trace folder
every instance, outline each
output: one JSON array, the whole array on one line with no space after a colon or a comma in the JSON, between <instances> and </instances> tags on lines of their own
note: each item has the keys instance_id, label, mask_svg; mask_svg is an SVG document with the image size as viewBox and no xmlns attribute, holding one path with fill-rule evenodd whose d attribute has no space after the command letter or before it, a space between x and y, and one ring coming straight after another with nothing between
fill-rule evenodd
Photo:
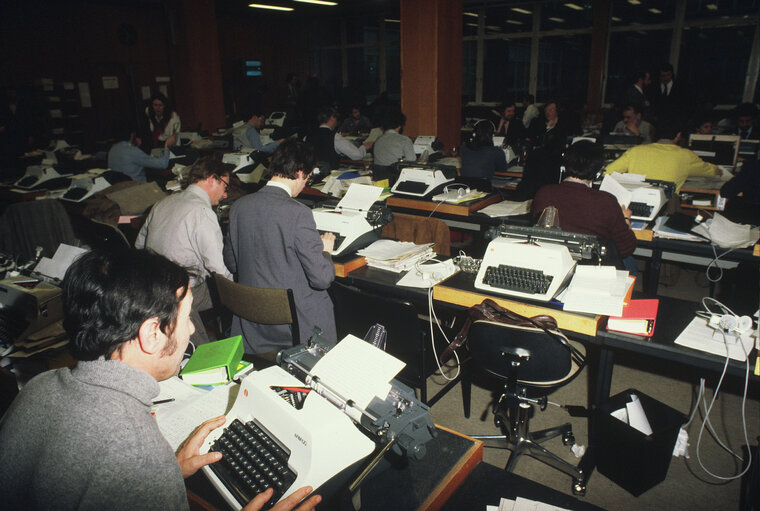
<instances>
[{"instance_id":1,"label":"folder","mask_svg":"<svg viewBox=\"0 0 760 511\"><path fill-rule=\"evenodd\" d=\"M243 354L243 345L241 335L229 338L199 345L193 353L179 375L184 381L192 385L211 385L227 383L234 377L238 370Z\"/></svg>"},{"instance_id":2,"label":"folder","mask_svg":"<svg viewBox=\"0 0 760 511\"><path fill-rule=\"evenodd\" d=\"M633 334L651 337L654 331L659 303L659 299L633 299L623 308L622 315L617 317L609 317L607 324L607 330Z\"/></svg>"}]
</instances>

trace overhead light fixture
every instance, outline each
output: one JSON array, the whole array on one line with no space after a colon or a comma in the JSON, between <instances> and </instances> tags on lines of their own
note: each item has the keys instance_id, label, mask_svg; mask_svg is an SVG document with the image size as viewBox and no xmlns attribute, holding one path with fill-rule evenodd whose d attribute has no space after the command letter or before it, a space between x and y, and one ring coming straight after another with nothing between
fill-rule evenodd
<instances>
[{"instance_id":1,"label":"overhead light fixture","mask_svg":"<svg viewBox=\"0 0 760 511\"><path fill-rule=\"evenodd\" d=\"M387 18L383 20L387 23L400 23L400 20L396 19L393 19Z\"/></svg>"},{"instance_id":2,"label":"overhead light fixture","mask_svg":"<svg viewBox=\"0 0 760 511\"><path fill-rule=\"evenodd\" d=\"M613 16L611 19L612 19L612 21L618 22L622 21L622 19L618 17Z\"/></svg>"},{"instance_id":3,"label":"overhead light fixture","mask_svg":"<svg viewBox=\"0 0 760 511\"><path fill-rule=\"evenodd\" d=\"M274 10L281 11L292 11L295 10L291 7L275 6L276 5L259 4L253 3L248 5L249 7L254 8Z\"/></svg>"},{"instance_id":4,"label":"overhead light fixture","mask_svg":"<svg viewBox=\"0 0 760 511\"><path fill-rule=\"evenodd\" d=\"M466 16L474 17L478 17L478 14L473 12L463 12L463 15Z\"/></svg>"},{"instance_id":5,"label":"overhead light fixture","mask_svg":"<svg viewBox=\"0 0 760 511\"><path fill-rule=\"evenodd\" d=\"M471 27L475 27L476 29L479 25L476 23L467 23L464 25Z\"/></svg>"},{"instance_id":6,"label":"overhead light fixture","mask_svg":"<svg viewBox=\"0 0 760 511\"><path fill-rule=\"evenodd\" d=\"M332 6L336 6L337 2L330 1L324 0L292 0L296 2L315 4L319 5Z\"/></svg>"},{"instance_id":7,"label":"overhead light fixture","mask_svg":"<svg viewBox=\"0 0 760 511\"><path fill-rule=\"evenodd\" d=\"M532 14L532 11L525 9L517 7L512 7L511 10L518 13L525 14L527 15Z\"/></svg>"},{"instance_id":8,"label":"overhead light fixture","mask_svg":"<svg viewBox=\"0 0 760 511\"><path fill-rule=\"evenodd\" d=\"M632 5L641 5L641 1L639 0L628 0L628 3Z\"/></svg>"},{"instance_id":9,"label":"overhead light fixture","mask_svg":"<svg viewBox=\"0 0 760 511\"><path fill-rule=\"evenodd\" d=\"M571 9L581 11L579 10L583 10L583 7L574 3L566 3L563 5Z\"/></svg>"},{"instance_id":10,"label":"overhead light fixture","mask_svg":"<svg viewBox=\"0 0 760 511\"><path fill-rule=\"evenodd\" d=\"M523 22L516 20L507 19L506 22L506 23L516 25L523 25Z\"/></svg>"},{"instance_id":11,"label":"overhead light fixture","mask_svg":"<svg viewBox=\"0 0 760 511\"><path fill-rule=\"evenodd\" d=\"M718 8L717 4L711 3L710 4L706 4L705 7L708 10L713 11L717 11L718 9Z\"/></svg>"},{"instance_id":12,"label":"overhead light fixture","mask_svg":"<svg viewBox=\"0 0 760 511\"><path fill-rule=\"evenodd\" d=\"M485 28L494 31L501 31L501 27L500 26L486 25Z\"/></svg>"},{"instance_id":13,"label":"overhead light fixture","mask_svg":"<svg viewBox=\"0 0 760 511\"><path fill-rule=\"evenodd\" d=\"M549 20L552 21L559 23L563 23L566 21L562 18L554 17L550 17Z\"/></svg>"},{"instance_id":14,"label":"overhead light fixture","mask_svg":"<svg viewBox=\"0 0 760 511\"><path fill-rule=\"evenodd\" d=\"M663 11L659 10L661 9L654 8L650 8L647 10L651 13L656 14L662 14Z\"/></svg>"}]
</instances>

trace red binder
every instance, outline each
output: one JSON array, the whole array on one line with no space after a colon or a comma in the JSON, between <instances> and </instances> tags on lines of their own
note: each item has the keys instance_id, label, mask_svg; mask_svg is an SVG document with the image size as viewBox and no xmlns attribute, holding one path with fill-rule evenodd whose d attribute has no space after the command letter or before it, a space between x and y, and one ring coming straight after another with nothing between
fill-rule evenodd
<instances>
[{"instance_id":1,"label":"red binder","mask_svg":"<svg viewBox=\"0 0 760 511\"><path fill-rule=\"evenodd\" d=\"M654 331L659 303L659 299L633 299L623 308L622 315L618 317L609 317L607 323L607 330L633 334L651 337Z\"/></svg>"}]
</instances>

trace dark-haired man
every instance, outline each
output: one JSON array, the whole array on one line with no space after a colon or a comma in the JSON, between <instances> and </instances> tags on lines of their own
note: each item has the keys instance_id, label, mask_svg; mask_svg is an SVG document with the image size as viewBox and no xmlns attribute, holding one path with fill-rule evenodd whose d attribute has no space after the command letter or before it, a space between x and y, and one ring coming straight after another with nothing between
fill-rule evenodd
<instances>
[{"instance_id":1,"label":"dark-haired man","mask_svg":"<svg viewBox=\"0 0 760 511\"><path fill-rule=\"evenodd\" d=\"M158 169L166 169L170 160L170 147L176 143L176 135L172 135L163 142L164 148L161 157L154 157L147 154L140 148L142 142L134 130L127 129L121 141L114 144L109 150L107 157L108 168L129 176L132 180L145 182L147 180L145 168Z\"/></svg>"},{"instance_id":2,"label":"dark-haired man","mask_svg":"<svg viewBox=\"0 0 760 511\"><path fill-rule=\"evenodd\" d=\"M399 110L393 110L388 112L382 123L384 133L376 140L374 150L374 162L376 166L386 167L394 164L402 159L408 162L416 162L416 156L413 143L411 139L401 133L406 122L406 116Z\"/></svg>"},{"instance_id":3,"label":"dark-haired man","mask_svg":"<svg viewBox=\"0 0 760 511\"><path fill-rule=\"evenodd\" d=\"M248 121L242 126L233 131L233 149L238 150L244 147L255 149L264 153L271 154L284 139L275 140L264 145L261 140L260 131L264 126L266 119L266 113L261 110L254 110L250 115L246 115Z\"/></svg>"},{"instance_id":4,"label":"dark-haired man","mask_svg":"<svg viewBox=\"0 0 760 511\"><path fill-rule=\"evenodd\" d=\"M327 291L335 276L335 271L330 254L334 245L335 237L332 233L318 234L311 209L293 199L304 189L316 163L314 153L307 143L290 139L282 143L272 155L268 171L271 176L266 186L255 193L240 199L231 207L229 237L224 248L224 260L229 269L238 274L238 282L250 286L293 290L301 342L308 340L315 326L319 326L328 340L336 340L333 305ZM233 317L232 334L243 334L247 352L258 354L272 353L292 345L291 325L264 325Z\"/></svg>"},{"instance_id":5,"label":"dark-haired man","mask_svg":"<svg viewBox=\"0 0 760 511\"><path fill-rule=\"evenodd\" d=\"M199 469L222 458L218 451L200 455L199 449L209 432L225 423L224 416L204 422L175 454L162 435L150 411L153 399L159 394L158 382L176 375L194 326L189 318L193 298L187 271L159 255L131 249L120 253L91 252L79 258L69 269L63 282L64 325L70 340L70 350L79 362L73 369L63 368L42 373L26 384L0 422L0 478L4 483L0 509L36 509L184 510L189 508L183 479ZM279 505L282 511L289 509L312 490L303 487ZM268 489L245 507L247 511L259 510L272 495ZM315 496L301 507L310 510L321 500Z\"/></svg>"},{"instance_id":6,"label":"dark-haired man","mask_svg":"<svg viewBox=\"0 0 760 511\"><path fill-rule=\"evenodd\" d=\"M581 141L570 146L566 151L563 162L566 176L562 183L546 185L539 189L532 203L532 214L536 220L547 206L557 207L560 227L566 231L593 235L614 242L621 259L631 256L636 246L636 238L630 227L631 210L619 205L615 197L607 192L593 189L592 182L604 164L604 151L601 146L588 141Z\"/></svg>"},{"instance_id":7,"label":"dark-haired man","mask_svg":"<svg viewBox=\"0 0 760 511\"><path fill-rule=\"evenodd\" d=\"M647 144L652 142L653 133L654 129L652 125L646 121L642 119L642 114L638 106L631 104L623 108L623 118L615 126L613 132L617 134L623 134L632 136L641 137L643 143Z\"/></svg>"},{"instance_id":8,"label":"dark-haired man","mask_svg":"<svg viewBox=\"0 0 760 511\"><path fill-rule=\"evenodd\" d=\"M306 142L311 145L318 160L329 164L328 172L338 168L341 155L353 160L362 160L366 154L367 150L372 147L373 142L366 142L357 148L352 142L344 138L340 133L336 132L338 125L338 112L333 107L323 107L317 114L317 121L320 126L306 137ZM325 169L321 169L324 176Z\"/></svg>"},{"instance_id":9,"label":"dark-haired man","mask_svg":"<svg viewBox=\"0 0 760 511\"><path fill-rule=\"evenodd\" d=\"M213 272L231 278L231 274L225 266L222 255L223 239L217 216L213 209L226 195L230 177L228 167L209 155L198 160L189 168L184 190L166 197L154 205L138 235L135 244L135 248L146 248L162 255L192 271L191 284L195 296L193 321L197 327L192 342L208 342L208 337L197 313L212 308L212 303L205 280Z\"/></svg>"}]
</instances>

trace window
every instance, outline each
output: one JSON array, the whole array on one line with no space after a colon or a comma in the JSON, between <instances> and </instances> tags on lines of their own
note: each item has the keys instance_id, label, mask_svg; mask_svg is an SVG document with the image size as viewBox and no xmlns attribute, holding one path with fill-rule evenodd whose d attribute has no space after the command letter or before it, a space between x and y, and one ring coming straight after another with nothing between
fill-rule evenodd
<instances>
[{"instance_id":1,"label":"window","mask_svg":"<svg viewBox=\"0 0 760 511\"><path fill-rule=\"evenodd\" d=\"M672 23L675 16L675 8L676 0L617 0L612 2L612 26L617 26L637 24Z\"/></svg>"},{"instance_id":2,"label":"window","mask_svg":"<svg viewBox=\"0 0 760 511\"><path fill-rule=\"evenodd\" d=\"M672 30L639 30L635 31L613 32L610 37L608 68L605 97L605 103L616 103L624 90L630 85L633 74L640 70L650 72L653 81L657 79L657 68L668 60L672 35Z\"/></svg>"},{"instance_id":3,"label":"window","mask_svg":"<svg viewBox=\"0 0 760 511\"><path fill-rule=\"evenodd\" d=\"M564 0L560 1L555 1L542 4L540 30L544 31L562 29L568 29L591 28L593 20L593 11L591 2L579 1L573 2L571 1Z\"/></svg>"},{"instance_id":4,"label":"window","mask_svg":"<svg viewBox=\"0 0 760 511\"><path fill-rule=\"evenodd\" d=\"M507 40L498 39L485 41L483 93L483 102L501 102L507 99L516 99L528 90L529 82L530 54L530 40L525 39Z\"/></svg>"},{"instance_id":5,"label":"window","mask_svg":"<svg viewBox=\"0 0 760 511\"><path fill-rule=\"evenodd\" d=\"M463 55L462 66L463 70L462 91L462 100L464 104L475 100L476 88L477 42L472 40L463 41Z\"/></svg>"},{"instance_id":6,"label":"window","mask_svg":"<svg viewBox=\"0 0 760 511\"><path fill-rule=\"evenodd\" d=\"M531 6L521 6L517 7L506 7L490 8L485 11L485 27L486 35L507 34L532 32L533 15Z\"/></svg>"},{"instance_id":7,"label":"window","mask_svg":"<svg viewBox=\"0 0 760 511\"><path fill-rule=\"evenodd\" d=\"M541 102L553 98L563 101L582 105L585 101L587 92L590 46L591 35L582 34L573 36L541 38L539 46L538 79L536 101Z\"/></svg>"}]
</instances>

